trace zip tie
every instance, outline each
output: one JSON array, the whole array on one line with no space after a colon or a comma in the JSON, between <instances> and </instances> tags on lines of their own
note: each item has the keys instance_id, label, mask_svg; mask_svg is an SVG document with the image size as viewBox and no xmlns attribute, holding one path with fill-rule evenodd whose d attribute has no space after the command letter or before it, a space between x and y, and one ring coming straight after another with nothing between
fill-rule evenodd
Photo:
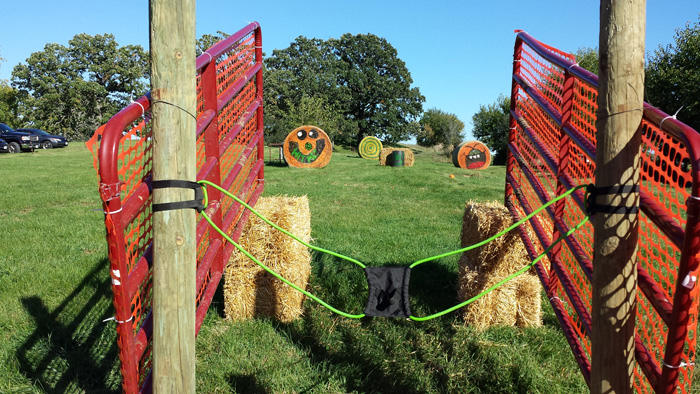
<instances>
[{"instance_id":1,"label":"zip tie","mask_svg":"<svg viewBox=\"0 0 700 394\"><path fill-rule=\"evenodd\" d=\"M689 366L694 366L694 364L693 362L689 363L686 363L683 361L677 366L668 365L668 364L662 361L662 362L664 366L672 369L676 369L683 368Z\"/></svg>"},{"instance_id":2,"label":"zip tie","mask_svg":"<svg viewBox=\"0 0 700 394\"><path fill-rule=\"evenodd\" d=\"M571 68L575 66L579 66L579 63L577 62L573 64L568 67L569 70L571 70Z\"/></svg>"},{"instance_id":3,"label":"zip tie","mask_svg":"<svg viewBox=\"0 0 700 394\"><path fill-rule=\"evenodd\" d=\"M670 118L677 120L676 116L684 106L681 106L676 112L674 115L670 116L668 116L662 119L659 124L659 129L662 129L662 125L664 121Z\"/></svg>"},{"instance_id":4,"label":"zip tie","mask_svg":"<svg viewBox=\"0 0 700 394\"><path fill-rule=\"evenodd\" d=\"M559 300L560 303L564 303L563 302L558 296L554 296L549 298L550 303L555 299Z\"/></svg>"},{"instance_id":5,"label":"zip tie","mask_svg":"<svg viewBox=\"0 0 700 394\"><path fill-rule=\"evenodd\" d=\"M113 211L103 211L105 215L106 214L114 214L119 212L122 211L123 207L121 207L117 210Z\"/></svg>"},{"instance_id":6,"label":"zip tie","mask_svg":"<svg viewBox=\"0 0 700 394\"><path fill-rule=\"evenodd\" d=\"M132 320L133 320L133 314L130 318L124 321L121 321L117 320L115 316L113 316L109 318L103 320L103 323L113 320L117 322L119 324L121 324L129 322Z\"/></svg>"},{"instance_id":7,"label":"zip tie","mask_svg":"<svg viewBox=\"0 0 700 394\"><path fill-rule=\"evenodd\" d=\"M213 58L210 53L206 52L202 53L205 54L209 56L209 62L210 64L213 60Z\"/></svg>"},{"instance_id":8,"label":"zip tie","mask_svg":"<svg viewBox=\"0 0 700 394\"><path fill-rule=\"evenodd\" d=\"M133 101L133 100L131 97L130 100L132 104L136 104L140 106L142 110L142 114L141 117L144 117L145 113L145 109L143 105L139 102L137 101Z\"/></svg>"}]
</instances>

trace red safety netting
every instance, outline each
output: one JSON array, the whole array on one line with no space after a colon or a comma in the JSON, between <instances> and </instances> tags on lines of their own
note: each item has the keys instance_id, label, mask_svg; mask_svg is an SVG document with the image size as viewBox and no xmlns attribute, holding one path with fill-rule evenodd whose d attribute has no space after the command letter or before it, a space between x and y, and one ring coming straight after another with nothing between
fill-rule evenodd
<instances>
[{"instance_id":1,"label":"red safety netting","mask_svg":"<svg viewBox=\"0 0 700 394\"><path fill-rule=\"evenodd\" d=\"M698 159L700 155L700 137L696 131L651 106L646 105L640 131L642 135L640 196L637 311L635 343L636 365L634 379L635 390L640 393L689 393L695 356L698 287L695 283L698 265L698 199ZM506 203L515 218L520 218L572 187L594 183L597 103L597 77L576 65L573 58L541 43L525 33L519 32L515 47L506 195ZM586 381L590 383L593 227L590 222L548 253L536 267L538 273ZM559 202L519 230L532 259L536 257L560 235L577 224L586 216L583 191L574 194L574 198Z\"/></svg>"},{"instance_id":2,"label":"red safety netting","mask_svg":"<svg viewBox=\"0 0 700 394\"><path fill-rule=\"evenodd\" d=\"M104 207L117 329L123 391L127 393L150 392L152 317L151 311L152 247L153 236L151 183L152 179L153 142L150 121L150 95L147 94L118 113L105 125L99 128L87 145L94 155ZM197 107L196 148L197 180L208 180L219 185L253 206L263 190L262 46L260 26L252 22L239 32L218 43L197 58ZM196 283L197 289L196 332L198 332L234 246L223 242L222 236L214 231L202 218L197 225L197 260ZM219 227L235 240L239 237L248 215L234 200L215 190L210 190L206 212Z\"/></svg>"}]
</instances>

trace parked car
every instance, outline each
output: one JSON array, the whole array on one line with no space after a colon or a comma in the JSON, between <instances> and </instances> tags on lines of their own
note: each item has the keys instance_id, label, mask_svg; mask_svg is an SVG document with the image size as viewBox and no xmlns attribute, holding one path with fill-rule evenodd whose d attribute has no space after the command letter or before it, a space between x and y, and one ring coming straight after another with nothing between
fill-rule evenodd
<instances>
[{"instance_id":1,"label":"parked car","mask_svg":"<svg viewBox=\"0 0 700 394\"><path fill-rule=\"evenodd\" d=\"M10 127L3 123L0 123L0 137L6 141L8 145L8 153L17 153L21 151L33 151L39 144L39 137L25 132L16 131Z\"/></svg>"},{"instance_id":2,"label":"parked car","mask_svg":"<svg viewBox=\"0 0 700 394\"><path fill-rule=\"evenodd\" d=\"M39 146L43 149L47 149L63 147L68 146L68 142L65 137L62 136L49 134L48 132L39 129L31 128L20 128L15 131L25 132L34 135L38 137Z\"/></svg>"},{"instance_id":3,"label":"parked car","mask_svg":"<svg viewBox=\"0 0 700 394\"><path fill-rule=\"evenodd\" d=\"M8 153L9 151L8 145L6 141L2 139L0 139L0 153Z\"/></svg>"}]
</instances>

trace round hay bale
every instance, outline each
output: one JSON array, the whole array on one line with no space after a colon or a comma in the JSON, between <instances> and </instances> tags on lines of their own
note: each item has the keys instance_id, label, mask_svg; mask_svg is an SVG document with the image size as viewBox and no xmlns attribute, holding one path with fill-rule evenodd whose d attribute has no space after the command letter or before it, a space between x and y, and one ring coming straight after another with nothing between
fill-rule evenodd
<instances>
[{"instance_id":1,"label":"round hay bale","mask_svg":"<svg viewBox=\"0 0 700 394\"><path fill-rule=\"evenodd\" d=\"M459 144L452 152L452 158L454 166L461 168L477 170L482 170L487 168L490 164L491 160L491 156L489 148L484 144L478 141L470 141Z\"/></svg>"},{"instance_id":2,"label":"round hay bale","mask_svg":"<svg viewBox=\"0 0 700 394\"><path fill-rule=\"evenodd\" d=\"M379 159L380 165L384 166L391 165L387 162L390 154L395 151L404 151L404 166L409 167L413 166L414 162L414 155L411 149L407 148L383 148L379 155Z\"/></svg>"},{"instance_id":3,"label":"round hay bale","mask_svg":"<svg viewBox=\"0 0 700 394\"><path fill-rule=\"evenodd\" d=\"M289 166L299 168L324 168L329 162L332 155L332 144L327 134L321 129L315 126L305 125L293 130L285 139L283 146L283 151L284 157Z\"/></svg>"},{"instance_id":4,"label":"round hay bale","mask_svg":"<svg viewBox=\"0 0 700 394\"><path fill-rule=\"evenodd\" d=\"M365 159L377 159L380 153L383 148L381 141L375 137L370 136L363 138L359 145L358 150L361 157Z\"/></svg>"}]
</instances>

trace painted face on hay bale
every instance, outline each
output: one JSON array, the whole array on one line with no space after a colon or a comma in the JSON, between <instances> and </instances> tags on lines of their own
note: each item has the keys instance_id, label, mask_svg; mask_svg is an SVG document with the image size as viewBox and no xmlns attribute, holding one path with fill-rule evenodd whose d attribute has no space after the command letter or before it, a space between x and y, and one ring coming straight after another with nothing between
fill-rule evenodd
<instances>
[{"instance_id":1,"label":"painted face on hay bale","mask_svg":"<svg viewBox=\"0 0 700 394\"><path fill-rule=\"evenodd\" d=\"M484 144L478 141L471 141L460 144L453 152L453 164L457 167L475 170L482 170L487 168L490 164L491 157L489 148Z\"/></svg>"},{"instance_id":2,"label":"painted face on hay bale","mask_svg":"<svg viewBox=\"0 0 700 394\"><path fill-rule=\"evenodd\" d=\"M301 126L290 133L286 138L284 144L284 156L290 166L295 167L310 167L321 168L329 163L332 152L332 147L329 138L325 132L319 128L314 126Z\"/></svg>"}]
</instances>

